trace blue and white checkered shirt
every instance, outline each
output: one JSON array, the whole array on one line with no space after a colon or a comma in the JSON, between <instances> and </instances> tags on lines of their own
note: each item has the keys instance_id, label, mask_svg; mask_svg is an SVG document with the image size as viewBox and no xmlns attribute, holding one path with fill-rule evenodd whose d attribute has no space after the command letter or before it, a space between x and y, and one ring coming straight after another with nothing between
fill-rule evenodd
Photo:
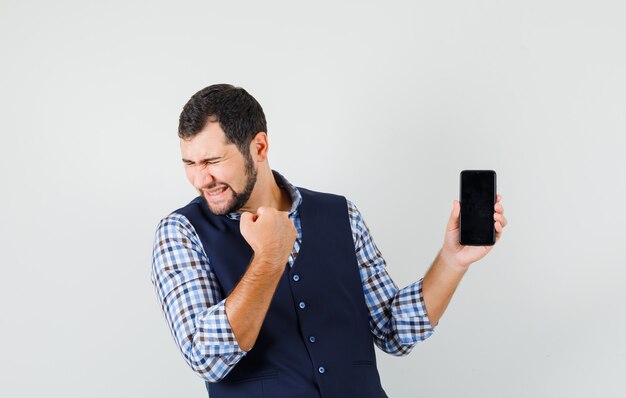
<instances>
[{"instance_id":1,"label":"blue and white checkered shirt","mask_svg":"<svg viewBox=\"0 0 626 398\"><path fill-rule=\"evenodd\" d=\"M246 353L239 346L229 323L224 307L225 299L220 292L218 282L195 229L183 215L172 213L161 220L157 228L154 246L151 279L166 320L177 345L187 363L204 381L215 382L221 380ZM353 202L346 200L358 264L367 306L370 314L369 321L375 344L385 352L400 356L408 354L418 342L427 338L435 331L428 319L422 293L422 279L404 288L399 290L386 271L386 263L375 243L363 218ZM298 209L302 199L300 192L279 173L273 170L277 183L288 192L293 202L289 215L299 233L287 263L292 266L298 253L302 239L300 219ZM240 219L241 213L234 212L225 215L232 219Z\"/></svg>"}]
</instances>

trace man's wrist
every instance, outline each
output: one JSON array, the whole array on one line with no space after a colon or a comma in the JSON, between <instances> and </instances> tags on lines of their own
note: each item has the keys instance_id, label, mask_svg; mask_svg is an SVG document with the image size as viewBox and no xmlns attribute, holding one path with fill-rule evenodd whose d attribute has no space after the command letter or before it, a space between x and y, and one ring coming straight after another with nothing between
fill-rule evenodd
<instances>
[{"instance_id":1,"label":"man's wrist","mask_svg":"<svg viewBox=\"0 0 626 398\"><path fill-rule=\"evenodd\" d=\"M273 275L278 274L282 274L286 262L279 259L274 255L260 252L258 253L255 252L252 261L251 266L257 273Z\"/></svg>"},{"instance_id":2,"label":"man's wrist","mask_svg":"<svg viewBox=\"0 0 626 398\"><path fill-rule=\"evenodd\" d=\"M439 257L442 264L445 268L455 273L458 273L462 275L466 272L471 264L464 264L457 260L454 255L446 251L445 248L442 248L439 253Z\"/></svg>"}]
</instances>

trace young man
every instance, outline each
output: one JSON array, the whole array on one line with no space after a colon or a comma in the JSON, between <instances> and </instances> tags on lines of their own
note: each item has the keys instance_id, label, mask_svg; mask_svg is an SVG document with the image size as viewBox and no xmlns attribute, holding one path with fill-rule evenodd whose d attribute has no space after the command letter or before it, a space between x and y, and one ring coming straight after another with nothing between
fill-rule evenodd
<instances>
[{"instance_id":1,"label":"young man","mask_svg":"<svg viewBox=\"0 0 626 398\"><path fill-rule=\"evenodd\" d=\"M424 278L399 290L386 272L386 264L356 206L343 196L318 192L295 186L269 166L267 126L263 110L256 100L242 88L221 84L208 87L193 95L180 114L179 133L182 158L187 178L200 194L193 201L164 218L158 225L153 254L152 279L167 322L177 345L187 363L205 381L210 397L385 397L377 371L374 345L393 355L407 355L418 342L431 335L468 266L485 256L493 247L461 246L458 241L459 201L454 201L442 248ZM506 223L499 195L494 210L496 238L500 238Z\"/></svg>"}]
</instances>

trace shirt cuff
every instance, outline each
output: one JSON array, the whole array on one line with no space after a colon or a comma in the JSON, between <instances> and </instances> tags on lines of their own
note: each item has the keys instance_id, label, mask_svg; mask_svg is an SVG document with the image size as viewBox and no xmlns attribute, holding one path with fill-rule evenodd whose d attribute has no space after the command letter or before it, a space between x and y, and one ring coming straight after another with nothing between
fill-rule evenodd
<instances>
[{"instance_id":1,"label":"shirt cuff","mask_svg":"<svg viewBox=\"0 0 626 398\"><path fill-rule=\"evenodd\" d=\"M419 332L424 339L432 334L436 325L432 326L428 317L423 296L423 278L400 290L395 299L392 306L392 318L401 323L409 323L419 328Z\"/></svg>"},{"instance_id":2,"label":"shirt cuff","mask_svg":"<svg viewBox=\"0 0 626 398\"><path fill-rule=\"evenodd\" d=\"M220 354L224 360L225 364L231 367L238 363L241 358L246 355L248 351L242 350L238 343L227 316L225 308L225 298L210 309L207 313L205 322L201 322L202 333L206 339L205 344L214 347L219 347Z\"/></svg>"}]
</instances>

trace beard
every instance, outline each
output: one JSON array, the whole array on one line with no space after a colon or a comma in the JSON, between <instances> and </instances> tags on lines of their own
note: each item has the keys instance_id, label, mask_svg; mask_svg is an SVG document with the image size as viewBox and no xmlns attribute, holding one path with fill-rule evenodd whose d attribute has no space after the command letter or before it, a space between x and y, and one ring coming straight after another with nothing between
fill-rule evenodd
<instances>
[{"instance_id":1,"label":"beard","mask_svg":"<svg viewBox=\"0 0 626 398\"><path fill-rule=\"evenodd\" d=\"M216 215L223 215L237 211L243 207L248 202L257 180L257 171L254 167L252 158L250 157L246 157L245 171L247 177L246 184L242 192L237 192L228 185L225 184L227 190L231 191L232 195L225 203L217 206L210 203L201 190L201 196L206 205L211 212Z\"/></svg>"}]
</instances>

